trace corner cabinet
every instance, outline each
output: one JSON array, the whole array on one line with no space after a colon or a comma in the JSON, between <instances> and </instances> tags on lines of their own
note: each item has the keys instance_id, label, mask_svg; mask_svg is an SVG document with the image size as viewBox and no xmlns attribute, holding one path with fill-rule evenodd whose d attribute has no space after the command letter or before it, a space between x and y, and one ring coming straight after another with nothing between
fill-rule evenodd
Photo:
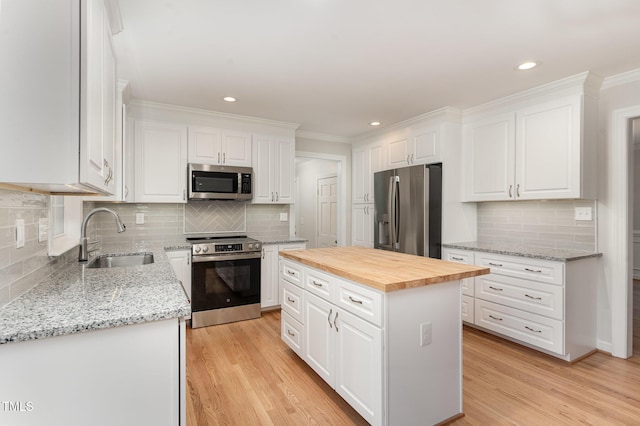
<instances>
[{"instance_id":1,"label":"corner cabinet","mask_svg":"<svg viewBox=\"0 0 640 426\"><path fill-rule=\"evenodd\" d=\"M135 202L186 203L187 153L187 126L147 120L135 120Z\"/></svg>"},{"instance_id":2,"label":"corner cabinet","mask_svg":"<svg viewBox=\"0 0 640 426\"><path fill-rule=\"evenodd\" d=\"M3 65L0 71L0 114L3 118L0 135L3 145L3 155L0 159L0 181L44 191L63 193L98 193L110 196L114 191L114 156L116 66L109 23L103 0L63 0L49 1L41 0L33 2L13 2L2 9L0 24L0 61Z\"/></svg>"},{"instance_id":3,"label":"corner cabinet","mask_svg":"<svg viewBox=\"0 0 640 426\"><path fill-rule=\"evenodd\" d=\"M254 174L253 181L253 198L252 203L263 204L292 204L294 196L295 158L295 138L289 137L253 134L252 162Z\"/></svg>"},{"instance_id":4,"label":"corner cabinet","mask_svg":"<svg viewBox=\"0 0 640 426\"><path fill-rule=\"evenodd\" d=\"M234 131L210 127L189 127L188 134L188 163L235 166L252 167L252 134L247 132Z\"/></svg>"},{"instance_id":5,"label":"corner cabinet","mask_svg":"<svg viewBox=\"0 0 640 426\"><path fill-rule=\"evenodd\" d=\"M584 93L579 93L543 101L522 103L516 107L496 114L486 113L479 117L466 119L463 132L464 201L488 201L595 198L597 191L596 173L597 137L597 99Z\"/></svg>"}]
</instances>

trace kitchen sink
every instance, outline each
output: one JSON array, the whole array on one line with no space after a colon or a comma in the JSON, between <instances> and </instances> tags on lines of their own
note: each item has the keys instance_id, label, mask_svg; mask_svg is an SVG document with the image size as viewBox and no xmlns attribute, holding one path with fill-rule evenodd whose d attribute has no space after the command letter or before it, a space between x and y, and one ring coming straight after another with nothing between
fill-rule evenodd
<instances>
[{"instance_id":1,"label":"kitchen sink","mask_svg":"<svg viewBox=\"0 0 640 426\"><path fill-rule=\"evenodd\" d=\"M93 260L87 267L90 268L107 268L131 266L136 266L154 263L154 257L152 253L135 253L137 254L123 255L102 255Z\"/></svg>"}]
</instances>

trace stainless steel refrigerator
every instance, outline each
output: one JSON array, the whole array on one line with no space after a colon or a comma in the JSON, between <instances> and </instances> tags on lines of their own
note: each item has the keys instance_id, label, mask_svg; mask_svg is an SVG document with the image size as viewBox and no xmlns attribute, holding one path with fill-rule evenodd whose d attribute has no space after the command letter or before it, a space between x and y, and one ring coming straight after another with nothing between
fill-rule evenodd
<instances>
[{"instance_id":1,"label":"stainless steel refrigerator","mask_svg":"<svg viewBox=\"0 0 640 426\"><path fill-rule=\"evenodd\" d=\"M374 247L376 248L441 259L442 187L442 163L426 165L413 166L374 173L374 195L375 205L374 228Z\"/></svg>"}]
</instances>

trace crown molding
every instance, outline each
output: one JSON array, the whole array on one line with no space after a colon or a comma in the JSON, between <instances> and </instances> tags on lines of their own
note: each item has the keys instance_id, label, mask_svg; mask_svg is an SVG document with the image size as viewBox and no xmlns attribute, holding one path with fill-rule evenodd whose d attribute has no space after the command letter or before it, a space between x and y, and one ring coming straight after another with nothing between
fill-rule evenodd
<instances>
[{"instance_id":1,"label":"crown molding","mask_svg":"<svg viewBox=\"0 0 640 426\"><path fill-rule=\"evenodd\" d=\"M625 72L605 78L602 87L603 90L622 85L636 82L640 81L640 69L636 69L629 71Z\"/></svg>"},{"instance_id":2,"label":"crown molding","mask_svg":"<svg viewBox=\"0 0 640 426\"><path fill-rule=\"evenodd\" d=\"M319 141L330 142L338 143L351 144L351 139L341 136L327 134L307 131L301 130L296 130L296 138L300 138L311 139Z\"/></svg>"},{"instance_id":3,"label":"crown molding","mask_svg":"<svg viewBox=\"0 0 640 426\"><path fill-rule=\"evenodd\" d=\"M383 135L390 132L413 126L428 124L429 121L435 121L439 122L444 121L461 122L462 116L462 111L456 108L450 107L444 107L433 111L428 112L394 124L358 135L353 138L353 143L358 142L377 136Z\"/></svg>"},{"instance_id":4,"label":"crown molding","mask_svg":"<svg viewBox=\"0 0 640 426\"><path fill-rule=\"evenodd\" d=\"M135 99L132 99L129 105L147 109L153 109L162 111L182 113L204 116L210 118L214 118L241 121L245 123L250 123L278 127L295 130L299 127L298 123L285 122L255 117L227 113L183 106L160 103Z\"/></svg>"}]
</instances>

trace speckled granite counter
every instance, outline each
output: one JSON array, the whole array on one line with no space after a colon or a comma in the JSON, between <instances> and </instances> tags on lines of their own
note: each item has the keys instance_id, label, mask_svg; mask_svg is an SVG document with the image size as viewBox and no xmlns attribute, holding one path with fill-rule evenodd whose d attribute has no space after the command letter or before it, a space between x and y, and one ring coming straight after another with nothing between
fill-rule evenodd
<instances>
[{"instance_id":1,"label":"speckled granite counter","mask_svg":"<svg viewBox=\"0 0 640 426\"><path fill-rule=\"evenodd\" d=\"M448 243L442 243L442 248L470 250L493 253L497 254L517 256L563 262L582 259L592 257L601 257L602 253L550 248L533 248L501 243L485 243L474 241L472 242Z\"/></svg>"},{"instance_id":2,"label":"speckled granite counter","mask_svg":"<svg viewBox=\"0 0 640 426\"><path fill-rule=\"evenodd\" d=\"M294 237L283 237L281 238L255 238L261 241L265 245L288 244L299 243L306 243L309 241L306 239Z\"/></svg>"},{"instance_id":3,"label":"speckled granite counter","mask_svg":"<svg viewBox=\"0 0 640 426\"><path fill-rule=\"evenodd\" d=\"M0 309L0 344L37 339L159 320L188 316L191 310L189 302L176 276L165 252L165 247L168 251L189 249L191 245L182 241L149 244L133 248L123 247L96 252L92 258L101 254L121 254L141 252L153 252L154 263L148 265L112 268L88 268L86 263L70 262L31 290Z\"/></svg>"}]
</instances>

